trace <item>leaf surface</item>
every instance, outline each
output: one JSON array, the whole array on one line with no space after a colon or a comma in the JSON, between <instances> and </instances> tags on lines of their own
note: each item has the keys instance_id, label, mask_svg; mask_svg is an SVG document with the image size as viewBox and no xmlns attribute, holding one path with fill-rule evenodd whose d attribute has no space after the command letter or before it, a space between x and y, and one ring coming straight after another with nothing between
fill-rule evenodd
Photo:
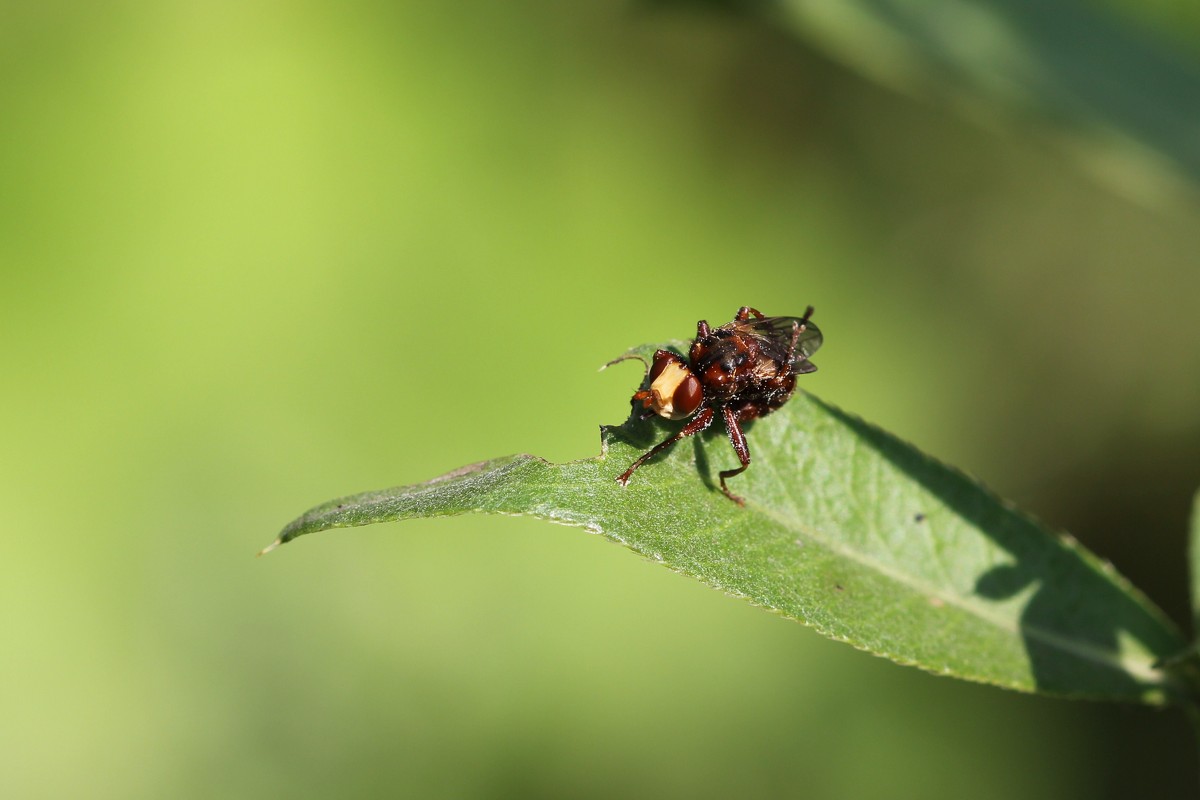
<instances>
[{"instance_id":1,"label":"leaf surface","mask_svg":"<svg viewBox=\"0 0 1200 800\"><path fill-rule=\"evenodd\" d=\"M727 500L717 488L717 471L736 465L736 457L717 425L644 465L624 489L614 479L638 456L682 424L635 420L602 430L603 452L597 457L557 465L526 454L481 462L422 484L359 494L317 506L287 526L272 547L312 532L417 517L482 512L529 515L598 533L674 570L813 627L825 635L895 661L939 673L1025 691L1157 703L1174 698L1176 687L1156 665L1185 645L1164 615L1108 566L1067 537L1052 535L972 480L883 431L812 396L798 392L786 406L747 428L753 463L730 487L747 499L744 509ZM656 347L638 348L644 357Z\"/></svg>"}]
</instances>

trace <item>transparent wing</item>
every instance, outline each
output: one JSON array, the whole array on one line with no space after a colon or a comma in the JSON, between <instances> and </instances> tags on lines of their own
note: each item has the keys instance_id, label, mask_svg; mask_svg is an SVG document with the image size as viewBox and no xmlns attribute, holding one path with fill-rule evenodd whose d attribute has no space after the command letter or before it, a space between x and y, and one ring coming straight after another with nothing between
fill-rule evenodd
<instances>
[{"instance_id":1,"label":"transparent wing","mask_svg":"<svg viewBox=\"0 0 1200 800\"><path fill-rule=\"evenodd\" d=\"M806 362L820 347L823 342L823 335L817 326L810 320L806 321L802 318L786 316L777 316L732 323L737 329L753 336L759 340L766 354L780 361L786 361L795 324L801 326L793 364L798 365L802 362ZM811 371L816 369L810 364Z\"/></svg>"}]
</instances>

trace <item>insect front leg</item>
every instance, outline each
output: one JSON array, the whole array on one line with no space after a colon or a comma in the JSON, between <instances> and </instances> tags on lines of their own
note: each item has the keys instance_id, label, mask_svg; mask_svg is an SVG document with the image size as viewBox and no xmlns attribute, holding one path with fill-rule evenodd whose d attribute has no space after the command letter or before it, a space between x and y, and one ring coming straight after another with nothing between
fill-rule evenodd
<instances>
[{"instance_id":1,"label":"insect front leg","mask_svg":"<svg viewBox=\"0 0 1200 800\"><path fill-rule=\"evenodd\" d=\"M743 498L734 494L727 488L726 479L739 474L747 469L751 460L745 435L740 425L740 414L728 406L724 406L721 411L731 443L741 462L741 466L731 470L723 470L719 472L720 485L724 494L740 506L744 506L745 502Z\"/></svg>"},{"instance_id":2,"label":"insect front leg","mask_svg":"<svg viewBox=\"0 0 1200 800\"><path fill-rule=\"evenodd\" d=\"M710 407L705 407L678 432L657 445L634 461L630 467L620 476L616 480L621 486L626 486L634 471L647 461L679 440L705 430L713 422L714 414Z\"/></svg>"}]
</instances>

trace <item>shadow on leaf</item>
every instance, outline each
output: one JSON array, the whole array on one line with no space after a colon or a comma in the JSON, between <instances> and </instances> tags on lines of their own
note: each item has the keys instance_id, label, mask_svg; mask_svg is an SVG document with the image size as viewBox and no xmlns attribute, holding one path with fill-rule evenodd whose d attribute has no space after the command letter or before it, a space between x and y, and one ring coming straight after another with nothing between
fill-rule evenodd
<instances>
[{"instance_id":1,"label":"shadow on leaf","mask_svg":"<svg viewBox=\"0 0 1200 800\"><path fill-rule=\"evenodd\" d=\"M818 400L819 405L858 436L867 445L923 487L968 524L982 532L1013 559L977 576L973 596L992 603L1009 602L1027 592L1020 614L1020 629L1035 686L1041 691L1072 696L1074 688L1084 684L1103 694L1128 695L1143 683L1152 684L1161 681L1161 675L1145 669L1143 675L1121 658L1121 640L1126 636L1161 658L1176 650L1179 641L1168 634L1171 629L1144 612L1151 607L1143 601L1141 609L1128 603L1133 589L1117 579L1111 569L1064 537L1053 537L1054 548L1036 544L1048 537L1040 526L961 473L939 463L877 427Z\"/></svg>"}]
</instances>

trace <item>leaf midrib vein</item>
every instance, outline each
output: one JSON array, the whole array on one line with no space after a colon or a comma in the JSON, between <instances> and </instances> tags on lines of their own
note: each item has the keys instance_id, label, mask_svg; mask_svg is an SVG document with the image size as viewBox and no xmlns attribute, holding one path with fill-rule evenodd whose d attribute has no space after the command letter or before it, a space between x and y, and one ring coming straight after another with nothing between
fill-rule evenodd
<instances>
[{"instance_id":1,"label":"leaf midrib vein","mask_svg":"<svg viewBox=\"0 0 1200 800\"><path fill-rule=\"evenodd\" d=\"M1162 684L1163 676L1146 661L1113 653L1074 639L1070 639L1028 623L1018 625L1008 618L996 614L960 594L950 593L922 581L910 573L905 572L854 549L817 529L786 518L747 497L747 506L784 528L815 540L836 554L875 571L922 595L935 597L1007 632L1036 639L1085 660L1117 668L1148 683Z\"/></svg>"}]
</instances>

